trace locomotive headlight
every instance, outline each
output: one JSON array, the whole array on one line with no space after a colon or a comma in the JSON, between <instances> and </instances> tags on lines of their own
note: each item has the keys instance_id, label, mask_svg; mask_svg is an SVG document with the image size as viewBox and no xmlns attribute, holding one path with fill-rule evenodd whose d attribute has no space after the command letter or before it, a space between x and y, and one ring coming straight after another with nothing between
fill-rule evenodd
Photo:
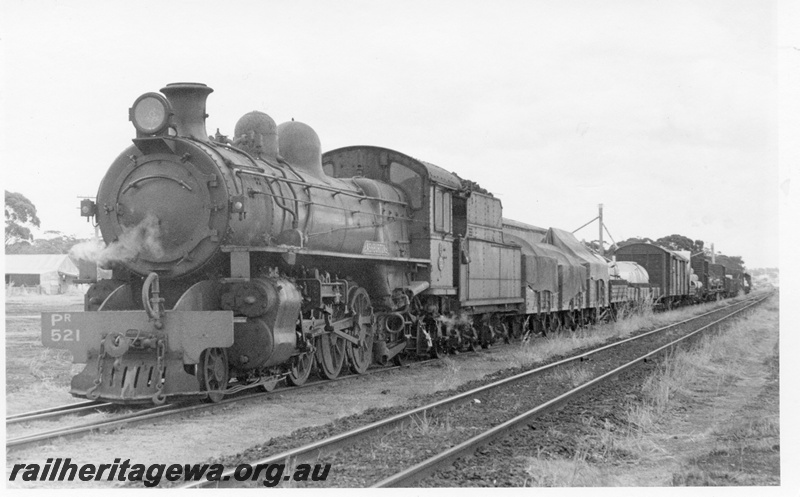
<instances>
[{"instance_id":1,"label":"locomotive headlight","mask_svg":"<svg viewBox=\"0 0 800 497\"><path fill-rule=\"evenodd\" d=\"M129 119L140 133L151 135L163 131L169 124L169 119L172 112L169 103L165 97L157 93L150 93L144 94L137 98L133 105L129 110Z\"/></svg>"},{"instance_id":2,"label":"locomotive headlight","mask_svg":"<svg viewBox=\"0 0 800 497\"><path fill-rule=\"evenodd\" d=\"M80 204L81 216L85 217L90 218L95 216L97 212L96 203L89 199L83 199Z\"/></svg>"}]
</instances>

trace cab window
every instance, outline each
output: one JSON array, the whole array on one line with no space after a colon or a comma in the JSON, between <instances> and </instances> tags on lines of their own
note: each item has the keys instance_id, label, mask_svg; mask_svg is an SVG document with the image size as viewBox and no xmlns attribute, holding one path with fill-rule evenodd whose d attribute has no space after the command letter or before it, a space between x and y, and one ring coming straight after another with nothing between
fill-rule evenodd
<instances>
[{"instance_id":1,"label":"cab window","mask_svg":"<svg viewBox=\"0 0 800 497\"><path fill-rule=\"evenodd\" d=\"M438 232L449 233L452 231L451 222L451 214L452 210L451 205L451 193L437 187L435 190L434 199L434 229Z\"/></svg>"}]
</instances>

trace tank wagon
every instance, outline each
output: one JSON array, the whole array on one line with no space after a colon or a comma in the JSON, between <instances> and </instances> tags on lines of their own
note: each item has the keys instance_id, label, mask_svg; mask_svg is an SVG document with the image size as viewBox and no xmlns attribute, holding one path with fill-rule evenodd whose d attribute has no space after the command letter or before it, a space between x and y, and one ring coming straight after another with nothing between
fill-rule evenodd
<instances>
[{"instance_id":1,"label":"tank wagon","mask_svg":"<svg viewBox=\"0 0 800 497\"><path fill-rule=\"evenodd\" d=\"M654 299L680 300L688 291L687 263L668 251L651 247L622 247L630 260L611 262L589 251L569 233L502 218L501 201L440 167L393 150L372 146L343 147L323 154L320 139L311 126L293 120L279 125L265 113L253 110L236 122L233 139L206 134L206 100L212 89L200 83L176 83L138 97L128 112L136 132L131 144L111 163L94 199L81 201L81 214L99 225L105 247L92 255L112 276L94 281L86 294L84 312L47 312L42 315L42 344L69 351L85 368L71 380L72 395L121 403L163 402L192 396L216 402L241 388L273 389L279 381L302 385L313 372L332 380L347 370L363 374L371 364L487 346L499 339L584 325L611 316L621 306Z\"/></svg>"}]
</instances>

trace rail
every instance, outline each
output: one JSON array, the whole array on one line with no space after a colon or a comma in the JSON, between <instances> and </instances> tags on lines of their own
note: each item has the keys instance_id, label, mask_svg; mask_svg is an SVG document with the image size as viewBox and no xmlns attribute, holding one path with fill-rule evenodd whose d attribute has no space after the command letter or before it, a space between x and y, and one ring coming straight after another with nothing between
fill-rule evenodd
<instances>
[{"instance_id":1,"label":"rail","mask_svg":"<svg viewBox=\"0 0 800 497\"><path fill-rule=\"evenodd\" d=\"M55 417L68 415L86 411L102 409L112 405L112 403L93 401L85 401L48 408L44 409L6 416L6 425L32 421Z\"/></svg>"},{"instance_id":2,"label":"rail","mask_svg":"<svg viewBox=\"0 0 800 497\"><path fill-rule=\"evenodd\" d=\"M410 364L406 366L392 366L379 369L375 369L363 374L353 374L339 377L332 380L322 380L310 382L300 386L281 388L272 392L253 393L224 400L218 403L186 405L186 402L163 405L144 409L131 413L103 420L84 423L34 433L13 438L7 438L6 443L7 450L62 437L69 437L104 429L116 428L167 416L173 416L203 410L209 410L236 403L248 401L270 396L277 393L287 394L318 386L325 383L344 381L363 377L367 375L384 373L406 367L415 367L434 362L435 358ZM116 404L90 401L55 407L7 417L6 424L37 420L93 409L105 406L119 406ZM68 412L70 408L78 407L72 412Z\"/></svg>"}]
</instances>

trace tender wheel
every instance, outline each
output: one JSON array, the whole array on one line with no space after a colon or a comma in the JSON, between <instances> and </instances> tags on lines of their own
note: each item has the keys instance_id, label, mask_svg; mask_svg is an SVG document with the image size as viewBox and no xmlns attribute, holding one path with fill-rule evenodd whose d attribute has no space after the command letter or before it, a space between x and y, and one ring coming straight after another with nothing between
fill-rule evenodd
<instances>
[{"instance_id":1,"label":"tender wheel","mask_svg":"<svg viewBox=\"0 0 800 497\"><path fill-rule=\"evenodd\" d=\"M488 324L482 324L480 330L480 343L483 349L489 349L494 341L494 332L492 326Z\"/></svg>"},{"instance_id":2,"label":"tender wheel","mask_svg":"<svg viewBox=\"0 0 800 497\"><path fill-rule=\"evenodd\" d=\"M480 343L479 334L472 325L466 325L463 329L462 327L461 337L467 351L471 352L475 352L478 348Z\"/></svg>"},{"instance_id":3,"label":"tender wheel","mask_svg":"<svg viewBox=\"0 0 800 497\"><path fill-rule=\"evenodd\" d=\"M307 352L294 357L292 360L289 372L286 378L288 384L292 386L299 386L304 384L308 380L314 365L314 357L312 353Z\"/></svg>"},{"instance_id":4,"label":"tender wheel","mask_svg":"<svg viewBox=\"0 0 800 497\"><path fill-rule=\"evenodd\" d=\"M432 345L428 351L430 358L439 358L446 355L449 338L441 334L448 331L438 322L434 324L428 324L428 330L431 337L431 341Z\"/></svg>"},{"instance_id":5,"label":"tender wheel","mask_svg":"<svg viewBox=\"0 0 800 497\"><path fill-rule=\"evenodd\" d=\"M372 326L372 310L369 296L364 288L356 288L351 292L350 303L354 316L354 325L353 329L350 333L359 339L361 346L356 346L350 342L346 342L346 349L351 371L357 374L362 374L366 372L372 361L373 355L373 342L374 336Z\"/></svg>"},{"instance_id":6,"label":"tender wheel","mask_svg":"<svg viewBox=\"0 0 800 497\"><path fill-rule=\"evenodd\" d=\"M229 379L228 360L226 350L221 348L211 348L203 351L198 365L197 374L202 392L209 392L203 402L211 402L216 403L221 401L225 395L223 391L226 389Z\"/></svg>"}]
</instances>

